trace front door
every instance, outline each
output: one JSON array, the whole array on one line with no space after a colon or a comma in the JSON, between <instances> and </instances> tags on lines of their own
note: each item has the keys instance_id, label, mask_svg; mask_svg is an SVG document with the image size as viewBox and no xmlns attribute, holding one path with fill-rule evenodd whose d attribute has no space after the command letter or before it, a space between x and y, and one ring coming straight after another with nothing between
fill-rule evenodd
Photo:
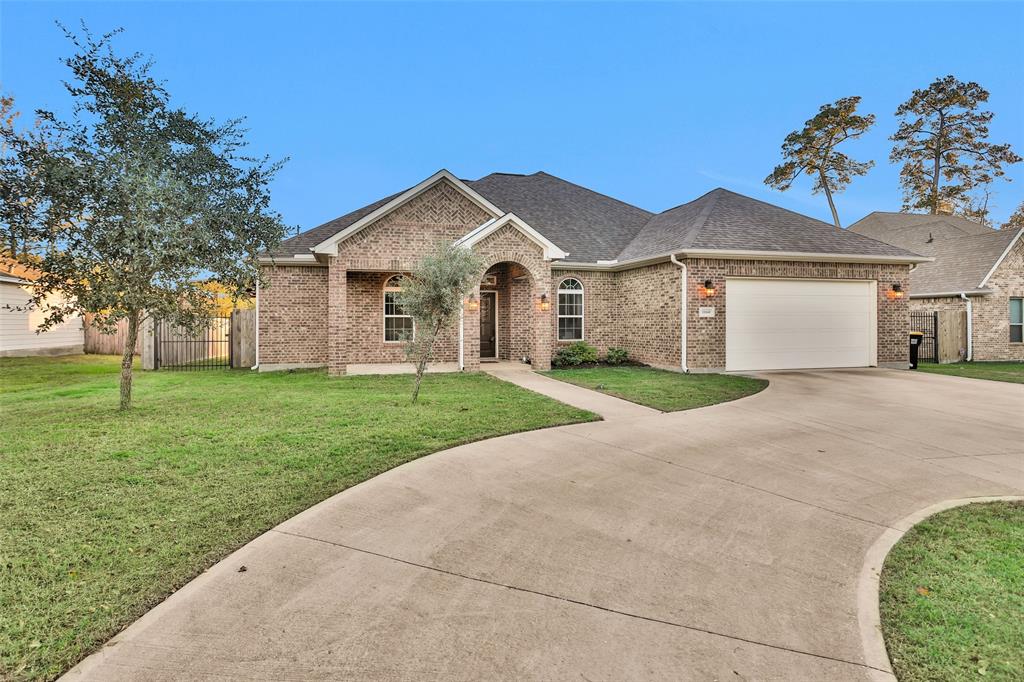
<instances>
[{"instance_id":1,"label":"front door","mask_svg":"<svg viewBox=\"0 0 1024 682\"><path fill-rule=\"evenodd\" d=\"M496 321L496 292L490 291L481 291L480 298L480 359L497 359Z\"/></svg>"}]
</instances>

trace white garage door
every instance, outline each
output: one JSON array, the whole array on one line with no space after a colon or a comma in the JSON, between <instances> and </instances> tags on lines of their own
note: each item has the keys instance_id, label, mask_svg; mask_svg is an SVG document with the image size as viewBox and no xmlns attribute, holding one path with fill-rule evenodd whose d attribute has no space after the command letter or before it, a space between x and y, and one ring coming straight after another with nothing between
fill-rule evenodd
<instances>
[{"instance_id":1,"label":"white garage door","mask_svg":"<svg viewBox=\"0 0 1024 682\"><path fill-rule=\"evenodd\" d=\"M869 281L847 281L738 279L728 278L726 284L726 366L728 370L790 369L809 368L861 367L876 365L876 284Z\"/></svg>"}]
</instances>

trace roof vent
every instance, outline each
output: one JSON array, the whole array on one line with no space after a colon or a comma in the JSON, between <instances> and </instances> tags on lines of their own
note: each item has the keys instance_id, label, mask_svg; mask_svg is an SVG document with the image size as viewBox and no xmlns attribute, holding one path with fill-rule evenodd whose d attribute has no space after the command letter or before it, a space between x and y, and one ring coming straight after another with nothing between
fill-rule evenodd
<instances>
[{"instance_id":1,"label":"roof vent","mask_svg":"<svg viewBox=\"0 0 1024 682\"><path fill-rule=\"evenodd\" d=\"M934 240L933 236L931 232L929 232L929 235L927 241L926 239L926 243L932 243Z\"/></svg>"}]
</instances>

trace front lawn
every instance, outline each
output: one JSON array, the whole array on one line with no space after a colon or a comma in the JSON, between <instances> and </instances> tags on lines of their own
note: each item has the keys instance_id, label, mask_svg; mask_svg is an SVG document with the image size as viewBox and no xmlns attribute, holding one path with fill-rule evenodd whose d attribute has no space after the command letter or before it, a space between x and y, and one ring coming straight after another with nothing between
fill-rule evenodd
<instances>
[{"instance_id":1,"label":"front lawn","mask_svg":"<svg viewBox=\"0 0 1024 682\"><path fill-rule=\"evenodd\" d=\"M1024 503L997 502L970 505L938 513L911 529L894 547L885 561L881 576L880 603L882 627L889 655L898 679L902 682L933 680L1019 680L1024 667Z\"/></svg>"},{"instance_id":2,"label":"front lawn","mask_svg":"<svg viewBox=\"0 0 1024 682\"><path fill-rule=\"evenodd\" d=\"M1024 362L979 362L975 361L946 364L941 364L926 362L919 363L917 371L922 371L931 373L1017 383L1024 383Z\"/></svg>"},{"instance_id":3,"label":"front lawn","mask_svg":"<svg viewBox=\"0 0 1024 682\"><path fill-rule=\"evenodd\" d=\"M0 360L0 679L53 678L214 562L271 527L331 495L404 462L450 446L507 433L593 419L593 415L481 374L426 375L419 404L409 404L411 376L364 376L330 379L322 372L259 374L248 371L162 372L136 374L135 407L127 414L118 413L118 359L106 356Z\"/></svg>"},{"instance_id":4,"label":"front lawn","mask_svg":"<svg viewBox=\"0 0 1024 682\"><path fill-rule=\"evenodd\" d=\"M759 392L768 385L768 381L735 375L713 374L686 374L644 367L621 366L617 367L604 367L559 369L545 372L547 376L667 412L702 407L733 400Z\"/></svg>"}]
</instances>

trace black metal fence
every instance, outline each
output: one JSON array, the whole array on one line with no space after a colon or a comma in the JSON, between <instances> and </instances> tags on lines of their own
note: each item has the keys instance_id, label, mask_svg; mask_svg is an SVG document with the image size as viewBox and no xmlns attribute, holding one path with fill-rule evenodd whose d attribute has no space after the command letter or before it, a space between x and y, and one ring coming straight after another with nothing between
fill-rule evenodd
<instances>
[{"instance_id":1,"label":"black metal fence","mask_svg":"<svg viewBox=\"0 0 1024 682\"><path fill-rule=\"evenodd\" d=\"M939 315L935 312L911 312L911 331L917 331L923 333L918 353L918 361L938 362L938 347L937 332L938 324L937 319Z\"/></svg>"},{"instance_id":2,"label":"black metal fence","mask_svg":"<svg viewBox=\"0 0 1024 682\"><path fill-rule=\"evenodd\" d=\"M230 368L232 348L230 334L231 326L229 317L220 317L211 319L209 326L194 336L182 328L165 321L158 321L155 326L155 369L198 371L210 369Z\"/></svg>"}]
</instances>

